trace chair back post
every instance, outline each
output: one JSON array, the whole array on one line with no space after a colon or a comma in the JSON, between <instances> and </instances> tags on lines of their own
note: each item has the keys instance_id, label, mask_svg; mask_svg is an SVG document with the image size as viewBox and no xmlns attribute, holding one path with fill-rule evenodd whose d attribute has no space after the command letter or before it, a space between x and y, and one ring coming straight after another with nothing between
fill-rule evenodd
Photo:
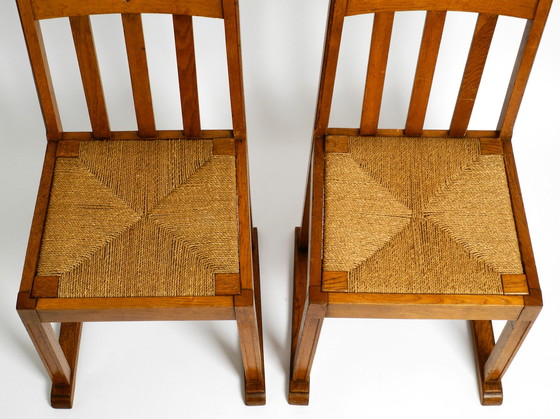
<instances>
[{"instance_id":1,"label":"chair back post","mask_svg":"<svg viewBox=\"0 0 560 419\"><path fill-rule=\"evenodd\" d=\"M46 129L46 136L48 140L59 140L62 136L62 127L54 91L39 23L34 18L31 0L17 0L17 3L32 70Z\"/></svg>"},{"instance_id":2,"label":"chair back post","mask_svg":"<svg viewBox=\"0 0 560 419\"><path fill-rule=\"evenodd\" d=\"M316 113L314 136L316 137L326 135L330 114L339 52L342 33L343 23L346 11L347 0L331 0L324 49L321 76L319 87L319 94Z\"/></svg>"},{"instance_id":3,"label":"chair back post","mask_svg":"<svg viewBox=\"0 0 560 419\"><path fill-rule=\"evenodd\" d=\"M246 126L242 71L239 21L238 0L223 0L223 9L225 32L229 83L232 120L233 129L235 138L246 138Z\"/></svg>"},{"instance_id":4,"label":"chair back post","mask_svg":"<svg viewBox=\"0 0 560 419\"><path fill-rule=\"evenodd\" d=\"M513 129L532 67L553 0L540 0L533 19L527 21L517 58L514 66L509 86L499 120L497 130L500 131L500 138L505 139L511 139L513 133Z\"/></svg>"},{"instance_id":5,"label":"chair back post","mask_svg":"<svg viewBox=\"0 0 560 419\"><path fill-rule=\"evenodd\" d=\"M432 86L447 11L458 11L479 13L453 114L447 135L451 137L462 137L466 135L497 21L500 15L526 19L527 23L499 120L496 135L503 139L511 138L513 127L550 8L553 0L514 0L506 2L490 2L480 0L331 0L325 43L316 116L314 136L323 136L327 134L343 26L345 17L369 13L375 13L370 49L359 134L364 135L377 135L380 107L382 99L385 75L395 12L420 10L427 12L406 123L403 131L397 130L407 136L421 136L424 132L424 123Z\"/></svg>"}]
</instances>

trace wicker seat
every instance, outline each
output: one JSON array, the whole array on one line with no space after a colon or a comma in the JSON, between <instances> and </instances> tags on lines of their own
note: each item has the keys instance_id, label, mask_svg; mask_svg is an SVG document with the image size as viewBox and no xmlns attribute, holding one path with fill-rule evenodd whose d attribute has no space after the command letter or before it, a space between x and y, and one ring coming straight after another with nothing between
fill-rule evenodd
<instances>
[{"instance_id":1,"label":"wicker seat","mask_svg":"<svg viewBox=\"0 0 560 419\"><path fill-rule=\"evenodd\" d=\"M83 321L186 320L236 320L244 372L246 405L265 404L264 364L261 316L257 232L252 226L249 196L246 135L237 0L161 0L133 2L106 0L96 2L37 0L17 0L20 16L45 123L48 143L17 304L17 310L52 380L51 405L58 408L72 407L77 361ZM201 129L193 17L221 19L224 25L232 129ZM110 126L101 74L99 69L90 14L121 14L122 23L137 125L130 131L113 131ZM53 18L68 18L74 43L91 125L78 132L65 131L62 126L50 73L41 34L41 21ZM182 121L172 130L158 130L156 126L143 26L143 13L158 13L171 15L177 64L177 83ZM61 322L59 337L53 332L52 322Z\"/></svg>"},{"instance_id":2,"label":"wicker seat","mask_svg":"<svg viewBox=\"0 0 560 419\"><path fill-rule=\"evenodd\" d=\"M239 250L235 156L213 153L213 139L204 140L89 141L77 143L75 153L65 152L57 158L45 228L36 275L43 277L59 276L57 297L148 297L207 296L216 295L215 276L239 275Z\"/></svg>"},{"instance_id":3,"label":"wicker seat","mask_svg":"<svg viewBox=\"0 0 560 419\"><path fill-rule=\"evenodd\" d=\"M291 361L289 403L308 404L311 370L324 318L468 319L472 330L481 403L485 405L502 404L501 379L542 308L542 299L518 182L511 141L515 120L552 1L548 0L522 0L499 4L476 0L465 2L445 1L331 0L312 146L312 153L302 223L295 233ZM359 128L333 127L329 125L339 54L346 17L374 13L370 48ZM437 130L424 127L447 11L478 13L477 20L450 124ZM382 129L378 127L389 53L394 33L395 14L425 10L425 20L405 126ZM503 15L526 20L526 27L497 124L483 131L468 129L498 18ZM508 320L498 340L494 340L492 320Z\"/></svg>"},{"instance_id":4,"label":"wicker seat","mask_svg":"<svg viewBox=\"0 0 560 419\"><path fill-rule=\"evenodd\" d=\"M325 175L325 203L323 281L328 289L330 278L346 278L347 290L342 282L335 286L336 290L358 293L481 294L504 295L512 279L523 272L503 159L499 151L482 149L478 138L463 138L339 137L327 139Z\"/></svg>"}]
</instances>

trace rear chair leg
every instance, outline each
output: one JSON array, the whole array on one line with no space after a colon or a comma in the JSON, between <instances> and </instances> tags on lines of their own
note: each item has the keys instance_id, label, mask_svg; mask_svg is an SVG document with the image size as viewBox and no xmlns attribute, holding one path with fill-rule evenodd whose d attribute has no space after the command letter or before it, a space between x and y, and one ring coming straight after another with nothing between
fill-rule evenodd
<instances>
[{"instance_id":1,"label":"rear chair leg","mask_svg":"<svg viewBox=\"0 0 560 419\"><path fill-rule=\"evenodd\" d=\"M318 288L309 286L309 295L306 295L307 289L307 251L301 251L299 245L300 229L296 228L293 295L292 330L291 361L291 374L288 402L295 405L307 405L309 401L309 385L311 368L326 310L326 305Z\"/></svg>"},{"instance_id":2,"label":"rear chair leg","mask_svg":"<svg viewBox=\"0 0 560 419\"><path fill-rule=\"evenodd\" d=\"M18 297L18 312L31 339L52 381L51 404L55 408L72 408L78 353L82 327L82 323L62 323L58 341L50 323L42 323L34 309L36 300L30 298L28 293L21 293Z\"/></svg>"},{"instance_id":3,"label":"rear chair leg","mask_svg":"<svg viewBox=\"0 0 560 419\"><path fill-rule=\"evenodd\" d=\"M257 230L254 227L252 236L253 250L253 262L254 290L243 289L241 294L234 297L235 310L240 340L241 349L244 367L245 389L245 404L250 406L259 405L264 405L266 401L264 369L263 341L262 328L262 317L260 295L260 278L259 274Z\"/></svg>"}]
</instances>

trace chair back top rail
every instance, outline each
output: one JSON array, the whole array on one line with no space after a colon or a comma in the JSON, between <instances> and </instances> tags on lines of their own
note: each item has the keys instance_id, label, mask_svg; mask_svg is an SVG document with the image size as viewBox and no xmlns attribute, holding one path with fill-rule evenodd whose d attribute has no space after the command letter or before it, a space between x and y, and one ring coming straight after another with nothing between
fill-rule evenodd
<instances>
[{"instance_id":1,"label":"chair back top rail","mask_svg":"<svg viewBox=\"0 0 560 419\"><path fill-rule=\"evenodd\" d=\"M156 128L142 23L141 13L164 13L173 15L173 25L177 62L178 86L180 98L184 137L198 137L202 135L200 116L192 16L219 18L224 19L227 62L233 131L234 137L245 138L245 124L238 10L237 0L92 0L87 2L74 0L17 0L22 25L49 141L63 138L63 132L43 41L39 20L53 18L68 17L71 29L94 138L111 138L114 133L110 128L103 88L89 15L112 13L121 14L139 137L148 138L160 137Z\"/></svg>"},{"instance_id":2,"label":"chair back top rail","mask_svg":"<svg viewBox=\"0 0 560 419\"><path fill-rule=\"evenodd\" d=\"M513 127L550 8L552 0L498 0L491 2L480 0L450 0L446 1L426 0L331 0L325 44L314 135L323 137L327 133L342 33L345 17L363 13L375 13L369 56L360 126L360 135L376 135L394 18L394 13L399 11L426 10L426 16L404 134L408 136L418 136L422 134L447 11L478 12L478 17L449 129L449 136L462 137L466 134L499 15L516 16L527 20L525 32L520 45L497 127L500 138L509 139L512 135Z\"/></svg>"},{"instance_id":3,"label":"chair back top rail","mask_svg":"<svg viewBox=\"0 0 560 419\"><path fill-rule=\"evenodd\" d=\"M33 12L33 16L35 20L54 18L100 14L150 13L159 13L219 18L223 18L223 9L221 0L89 0L85 1L67 0L30 0Z\"/></svg>"},{"instance_id":4,"label":"chair back top rail","mask_svg":"<svg viewBox=\"0 0 560 419\"><path fill-rule=\"evenodd\" d=\"M369 13L374 13L388 11L407 11L420 10L443 11L459 11L501 15L530 19L534 18L539 0L495 0L491 1L485 0L348 0L348 2L345 14L347 16Z\"/></svg>"}]
</instances>

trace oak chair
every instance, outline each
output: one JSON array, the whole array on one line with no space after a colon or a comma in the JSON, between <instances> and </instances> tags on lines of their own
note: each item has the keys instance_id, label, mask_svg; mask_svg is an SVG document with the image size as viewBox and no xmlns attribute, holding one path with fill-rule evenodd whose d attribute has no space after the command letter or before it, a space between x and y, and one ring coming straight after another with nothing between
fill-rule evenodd
<instances>
[{"instance_id":1,"label":"oak chair","mask_svg":"<svg viewBox=\"0 0 560 419\"><path fill-rule=\"evenodd\" d=\"M541 309L542 301L511 145L513 127L551 4L551 0L513 0L505 2L434 0L331 0L324 51L308 181L301 228L296 228L295 237L291 362L289 400L291 404L308 404L311 368L323 321L325 317L346 318L465 319L470 322L474 344L481 402L484 406L502 403L502 377ZM378 122L394 18L394 14L414 10L427 11L405 129L378 129ZM360 125L359 129L331 128L329 122L342 31L346 16L375 13ZM424 122L447 11L476 12L478 16L450 126L442 130L424 130ZM496 24L500 14L526 20L526 26L496 130L484 131L467 130ZM498 340L494 341L491 320L508 320Z\"/></svg>"},{"instance_id":2,"label":"oak chair","mask_svg":"<svg viewBox=\"0 0 560 419\"><path fill-rule=\"evenodd\" d=\"M92 2L73 0L17 0L21 20L46 128L47 147L17 304L17 310L52 380L51 405L57 408L70 408L72 404L82 323L90 321L191 320L237 320L244 370L246 405L265 404L265 394L258 258L257 230L252 228L249 195L246 136L237 0L101 0ZM233 130L202 130L200 120L192 16L222 19L224 26ZM90 20L90 14L121 14L137 122L137 131L111 131ZM40 21L53 18L69 18L91 124L91 132L66 132L61 125L42 38ZM172 14L183 125L179 131L156 130L145 48L141 13ZM61 322L60 335L56 337L50 322Z\"/></svg>"}]
</instances>

